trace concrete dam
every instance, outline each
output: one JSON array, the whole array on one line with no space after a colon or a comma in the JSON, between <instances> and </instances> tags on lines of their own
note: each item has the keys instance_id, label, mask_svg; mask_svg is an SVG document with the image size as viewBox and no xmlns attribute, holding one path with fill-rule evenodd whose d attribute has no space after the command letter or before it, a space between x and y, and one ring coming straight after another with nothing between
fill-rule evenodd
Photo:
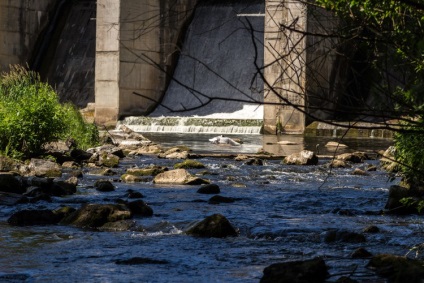
<instances>
[{"instance_id":1,"label":"concrete dam","mask_svg":"<svg viewBox=\"0 0 424 283\"><path fill-rule=\"evenodd\" d=\"M334 77L336 56L329 56L326 61L317 59L330 52L334 43L303 34L323 31L334 24L334 18L324 11L306 6L302 1L262 0L229 1L219 0L198 1L194 0L131 0L21 1L0 0L0 34L3 39L0 49L0 69L5 72L10 64L27 64L57 89L62 101L70 101L82 108L93 102L95 106L95 119L98 124L105 124L124 119L124 123L138 123L165 118L170 127L180 126L190 120L196 125L200 119L227 120L227 124L239 124L243 126L263 127L265 133L285 132L290 133L302 133L311 116L329 119L335 106L328 103L340 95L333 89L338 80ZM287 25L295 29L282 28Z\"/></svg>"}]
</instances>

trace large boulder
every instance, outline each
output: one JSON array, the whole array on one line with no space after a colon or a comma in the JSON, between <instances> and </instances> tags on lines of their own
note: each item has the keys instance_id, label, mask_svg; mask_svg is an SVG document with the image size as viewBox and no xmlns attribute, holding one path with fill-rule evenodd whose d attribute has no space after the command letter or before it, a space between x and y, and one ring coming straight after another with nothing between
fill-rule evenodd
<instances>
[{"instance_id":1,"label":"large boulder","mask_svg":"<svg viewBox=\"0 0 424 283\"><path fill-rule=\"evenodd\" d=\"M205 219L199 222L188 229L187 229L186 233L189 235L201 237L212 237L216 238L233 237L238 236L238 233L228 220L227 218L220 214L215 214L205 218Z\"/></svg>"},{"instance_id":2,"label":"large boulder","mask_svg":"<svg viewBox=\"0 0 424 283\"><path fill-rule=\"evenodd\" d=\"M143 201L141 200L137 200L135 201L129 202L126 204L130 211L131 211L132 215L142 216L144 217L148 217L153 215L153 211L152 208Z\"/></svg>"},{"instance_id":3,"label":"large boulder","mask_svg":"<svg viewBox=\"0 0 424 283\"><path fill-rule=\"evenodd\" d=\"M97 180L94 185L97 191L104 192L110 192L115 190L115 186L109 181L107 180Z\"/></svg>"},{"instance_id":4,"label":"large boulder","mask_svg":"<svg viewBox=\"0 0 424 283\"><path fill-rule=\"evenodd\" d=\"M423 282L424 278L424 266L422 260L416 260L408 258L403 256L399 256L386 254L381 254L373 257L369 262L367 267L373 270L380 276L388 279L388 282L398 282L419 283Z\"/></svg>"},{"instance_id":5,"label":"large boulder","mask_svg":"<svg viewBox=\"0 0 424 283\"><path fill-rule=\"evenodd\" d=\"M96 164L99 166L102 166L112 168L118 167L119 163L120 157L111 153L105 151L98 154L98 160Z\"/></svg>"},{"instance_id":6,"label":"large boulder","mask_svg":"<svg viewBox=\"0 0 424 283\"><path fill-rule=\"evenodd\" d=\"M190 185L194 185L205 184L209 183L209 182L203 179L193 176L187 170L183 169L175 169L158 174L154 179L153 182L157 184L169 184Z\"/></svg>"},{"instance_id":7,"label":"large boulder","mask_svg":"<svg viewBox=\"0 0 424 283\"><path fill-rule=\"evenodd\" d=\"M30 162L27 168L28 168L29 172L27 175L31 176L44 177L61 177L62 173L62 169L60 165L55 162L48 160L32 158Z\"/></svg>"},{"instance_id":8,"label":"large boulder","mask_svg":"<svg viewBox=\"0 0 424 283\"><path fill-rule=\"evenodd\" d=\"M131 218L131 213L129 209L124 205L104 204L87 204L82 207L63 219L61 222L63 224L72 225L77 227L86 228L98 228L104 225L109 222L112 222L129 219Z\"/></svg>"},{"instance_id":9,"label":"large boulder","mask_svg":"<svg viewBox=\"0 0 424 283\"><path fill-rule=\"evenodd\" d=\"M301 152L292 154L284 158L283 163L290 165L317 165L318 163L318 158L314 152L306 150L302 150Z\"/></svg>"},{"instance_id":10,"label":"large boulder","mask_svg":"<svg viewBox=\"0 0 424 283\"><path fill-rule=\"evenodd\" d=\"M314 259L302 261L297 261L273 264L265 268L263 272L264 274L259 283L284 283L288 282L293 283L317 283L324 282L328 276L328 269L325 262L322 258L314 258Z\"/></svg>"}]
</instances>

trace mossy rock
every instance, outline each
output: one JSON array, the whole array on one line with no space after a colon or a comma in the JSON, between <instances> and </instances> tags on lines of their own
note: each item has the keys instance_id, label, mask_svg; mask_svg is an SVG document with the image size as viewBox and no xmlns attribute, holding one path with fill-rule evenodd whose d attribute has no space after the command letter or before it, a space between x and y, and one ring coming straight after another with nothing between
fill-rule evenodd
<instances>
[{"instance_id":1,"label":"mossy rock","mask_svg":"<svg viewBox=\"0 0 424 283\"><path fill-rule=\"evenodd\" d=\"M127 169L126 173L129 174L137 176L155 176L168 170L167 167L153 165L145 168L131 168Z\"/></svg>"},{"instance_id":2,"label":"mossy rock","mask_svg":"<svg viewBox=\"0 0 424 283\"><path fill-rule=\"evenodd\" d=\"M184 162L177 163L174 165L174 169L201 169L205 168L204 164L203 164L200 162L193 160L188 159L186 160L182 161Z\"/></svg>"},{"instance_id":3,"label":"mossy rock","mask_svg":"<svg viewBox=\"0 0 424 283\"><path fill-rule=\"evenodd\" d=\"M62 224L71 225L78 227L85 228L97 228L102 226L109 222L112 222L129 219L131 218L131 213L129 209L124 205L104 204L88 204L72 213L66 217L61 221Z\"/></svg>"},{"instance_id":4,"label":"mossy rock","mask_svg":"<svg viewBox=\"0 0 424 283\"><path fill-rule=\"evenodd\" d=\"M117 156L113 154L105 152L102 152L99 156L98 164L99 166L103 166L111 168L117 167L119 164L119 160L121 159Z\"/></svg>"}]
</instances>

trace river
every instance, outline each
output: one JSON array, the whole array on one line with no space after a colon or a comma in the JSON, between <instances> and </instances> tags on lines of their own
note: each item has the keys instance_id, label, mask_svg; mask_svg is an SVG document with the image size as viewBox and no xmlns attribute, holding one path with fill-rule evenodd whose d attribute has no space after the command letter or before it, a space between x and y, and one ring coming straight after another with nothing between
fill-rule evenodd
<instances>
[{"instance_id":1,"label":"river","mask_svg":"<svg viewBox=\"0 0 424 283\"><path fill-rule=\"evenodd\" d=\"M351 278L363 281L383 282L371 271L365 268L367 259L352 259L350 255L357 248L364 247L373 254L383 253L406 254L411 246L422 242L422 220L417 216L395 216L383 215L379 212L384 208L389 188L388 175L379 169L366 176L351 175L355 167L363 168L365 164L358 164L350 168L329 170L324 166L328 159L321 158L318 166L292 166L282 165L279 160L265 160L263 166L252 166L226 158L204 158L200 160L206 167L207 173L203 177L220 186L222 196L237 198L234 203L214 205L206 202L211 196L196 193L199 186L156 185L151 182L132 184L120 183L119 178L126 168L136 165L141 167L151 164L165 165L170 168L178 161L158 158L146 155L122 160L115 176L109 177L117 188L114 192L102 193L92 188L93 182L101 177L90 174L90 169L86 168L75 195L63 198L55 198L52 203L21 204L13 207L0 206L0 282L259 282L265 267L273 263L305 259L322 256L329 267L330 280L334 281L342 275L354 274ZM101 232L64 226L46 226L12 227L7 224L7 219L13 212L30 208L56 208L62 205L77 207L85 203L110 203L124 196L128 188L140 192L146 197L142 199L152 207L154 215L148 218L135 218L137 224L145 228L144 232ZM209 144L207 140L208 136L162 135L157 134L149 137L167 145L184 143L192 147L195 152L240 152L251 153L273 143L263 136L245 137L243 147L226 147ZM241 232L239 237L222 239L198 238L185 235L182 231L188 224L216 213L224 215ZM342 229L366 235L365 243L327 242L323 240L325 233L333 229ZM374 147L382 149L391 141L366 139L358 142L349 141L351 150ZM129 259L135 257L147 258L158 262L134 265L116 264L121 260ZM316 140L308 141L298 138L301 147L316 147ZM374 224L381 230L377 233L362 233L363 229ZM368 160L366 164L379 165L377 160ZM205 169L196 169L189 172L196 174Z\"/></svg>"}]
</instances>

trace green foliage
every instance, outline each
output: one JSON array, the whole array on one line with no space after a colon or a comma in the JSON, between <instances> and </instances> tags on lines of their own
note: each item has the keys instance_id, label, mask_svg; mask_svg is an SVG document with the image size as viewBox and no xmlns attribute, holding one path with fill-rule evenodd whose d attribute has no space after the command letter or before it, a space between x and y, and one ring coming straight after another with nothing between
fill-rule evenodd
<instances>
[{"instance_id":1,"label":"green foliage","mask_svg":"<svg viewBox=\"0 0 424 283\"><path fill-rule=\"evenodd\" d=\"M62 108L64 119L65 126L66 130L62 132L61 138L65 140L71 139L75 142L77 147L82 149L86 149L93 146L97 144L99 140L99 135L97 127L93 124L86 123L78 110L74 105L70 104L64 104Z\"/></svg>"},{"instance_id":2,"label":"green foliage","mask_svg":"<svg viewBox=\"0 0 424 283\"><path fill-rule=\"evenodd\" d=\"M408 197L406 198L402 198L400 201L401 204L408 207L414 207L417 211L419 214L423 211L424 207L424 200L417 199L412 197Z\"/></svg>"},{"instance_id":3,"label":"green foliage","mask_svg":"<svg viewBox=\"0 0 424 283\"><path fill-rule=\"evenodd\" d=\"M76 141L84 146L95 143L97 130L94 130L93 126L86 125L78 115L76 109L67 106L63 106L59 103L57 95L50 85L41 81L37 73L30 71L23 67L19 66L11 66L11 71L2 75L0 82L0 150L3 154L19 158L34 156L42 153L44 144L53 141L66 137L71 137Z\"/></svg>"},{"instance_id":4,"label":"green foliage","mask_svg":"<svg viewBox=\"0 0 424 283\"><path fill-rule=\"evenodd\" d=\"M367 58L372 59L373 68L380 71L381 77L384 83L379 82L387 96L396 106L395 113L401 120L395 139L395 144L397 151L396 157L402 167L402 171L410 182L424 182L424 147L422 146L424 137L424 1L366 0L316 0L315 3L335 13L340 19L339 35L342 40L348 43L359 41L361 45L365 45L372 55Z\"/></svg>"}]
</instances>

